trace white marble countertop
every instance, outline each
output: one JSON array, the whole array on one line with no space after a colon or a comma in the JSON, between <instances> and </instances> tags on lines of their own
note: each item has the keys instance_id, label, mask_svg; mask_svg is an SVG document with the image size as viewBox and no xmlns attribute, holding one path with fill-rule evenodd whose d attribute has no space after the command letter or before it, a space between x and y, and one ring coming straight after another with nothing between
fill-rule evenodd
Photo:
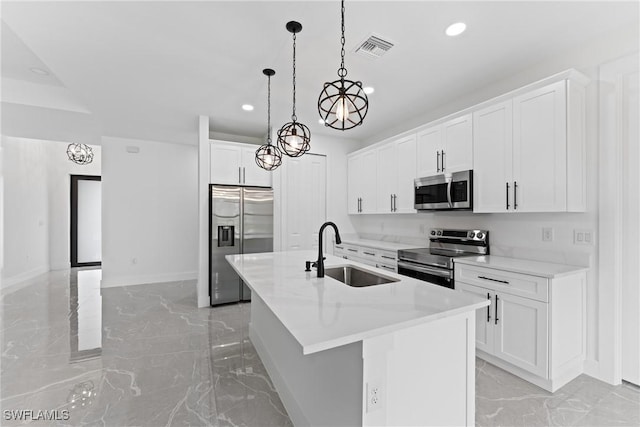
<instances>
[{"instance_id":1,"label":"white marble countertop","mask_svg":"<svg viewBox=\"0 0 640 427\"><path fill-rule=\"evenodd\" d=\"M548 278L556 278L582 271L587 271L589 267L559 264L529 260L504 257L488 255L488 256L465 257L455 258L453 263L493 268L513 272Z\"/></svg>"},{"instance_id":2,"label":"white marble countertop","mask_svg":"<svg viewBox=\"0 0 640 427\"><path fill-rule=\"evenodd\" d=\"M226 259L248 285L266 304L300 344L305 355L351 343L423 323L429 322L478 309L489 305L488 300L407 277L369 267L363 264L326 254L325 268L351 264L384 276L400 279L400 282L358 288L349 286L329 277L317 278L315 269L311 272L304 272L305 260L317 260L317 251L299 251L236 255L227 255Z\"/></svg>"},{"instance_id":3,"label":"white marble countertop","mask_svg":"<svg viewBox=\"0 0 640 427\"><path fill-rule=\"evenodd\" d=\"M421 247L427 247L429 243L425 243L425 245L421 246L413 244L409 244L396 242L391 242L379 240L363 239L356 237L348 237L342 239L342 243L347 244L352 244L372 248L386 250L395 251L414 248Z\"/></svg>"}]
</instances>

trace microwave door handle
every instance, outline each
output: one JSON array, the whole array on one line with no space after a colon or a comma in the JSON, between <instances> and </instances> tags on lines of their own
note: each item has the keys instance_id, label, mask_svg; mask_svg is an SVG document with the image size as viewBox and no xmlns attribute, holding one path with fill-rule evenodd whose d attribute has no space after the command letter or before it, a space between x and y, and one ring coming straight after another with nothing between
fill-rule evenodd
<instances>
[{"instance_id":1,"label":"microwave door handle","mask_svg":"<svg viewBox=\"0 0 640 427\"><path fill-rule=\"evenodd\" d=\"M454 181L450 180L447 186L447 199L449 207L449 208L453 208L452 201L451 192L452 186L452 182Z\"/></svg>"}]
</instances>

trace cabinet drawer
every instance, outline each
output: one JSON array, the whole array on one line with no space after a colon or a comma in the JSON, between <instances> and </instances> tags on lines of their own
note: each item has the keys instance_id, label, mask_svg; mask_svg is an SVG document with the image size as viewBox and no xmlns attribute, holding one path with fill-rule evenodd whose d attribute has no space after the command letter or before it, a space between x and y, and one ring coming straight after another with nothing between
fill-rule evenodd
<instances>
[{"instance_id":1,"label":"cabinet drawer","mask_svg":"<svg viewBox=\"0 0 640 427\"><path fill-rule=\"evenodd\" d=\"M374 249L366 247L363 247L359 248L359 256L362 258L369 260L375 261L377 258L377 251Z\"/></svg>"},{"instance_id":2,"label":"cabinet drawer","mask_svg":"<svg viewBox=\"0 0 640 427\"><path fill-rule=\"evenodd\" d=\"M343 244L340 246L343 246L344 250L344 254L350 257L360 257L360 248L356 246L347 244Z\"/></svg>"},{"instance_id":3,"label":"cabinet drawer","mask_svg":"<svg viewBox=\"0 0 640 427\"><path fill-rule=\"evenodd\" d=\"M346 250L344 246L336 244L335 246L334 244L334 252L333 250L334 256L342 257L344 255L346 255Z\"/></svg>"},{"instance_id":4,"label":"cabinet drawer","mask_svg":"<svg viewBox=\"0 0 640 427\"><path fill-rule=\"evenodd\" d=\"M483 287L544 302L548 302L548 279L540 277L494 269L460 264L455 264L455 281Z\"/></svg>"},{"instance_id":5,"label":"cabinet drawer","mask_svg":"<svg viewBox=\"0 0 640 427\"><path fill-rule=\"evenodd\" d=\"M378 260L380 264L394 265L394 267L397 263L397 251L378 250L377 252L378 256Z\"/></svg>"}]
</instances>

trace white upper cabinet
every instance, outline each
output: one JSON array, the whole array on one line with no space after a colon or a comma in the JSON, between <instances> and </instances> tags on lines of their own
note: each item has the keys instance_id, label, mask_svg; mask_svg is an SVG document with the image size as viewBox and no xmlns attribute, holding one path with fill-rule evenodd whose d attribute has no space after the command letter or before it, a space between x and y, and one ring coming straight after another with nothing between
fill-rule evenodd
<instances>
[{"instance_id":1,"label":"white upper cabinet","mask_svg":"<svg viewBox=\"0 0 640 427\"><path fill-rule=\"evenodd\" d=\"M412 134L384 144L377 149L377 168L378 174L377 197L377 213L414 213L414 180L416 176L416 135Z\"/></svg>"},{"instance_id":2,"label":"white upper cabinet","mask_svg":"<svg viewBox=\"0 0 640 427\"><path fill-rule=\"evenodd\" d=\"M441 153L441 172L450 173L460 171L469 170L473 168L473 149L472 126L472 114L467 114L460 117L447 121L442 125L443 141L443 147Z\"/></svg>"},{"instance_id":3,"label":"white upper cabinet","mask_svg":"<svg viewBox=\"0 0 640 427\"><path fill-rule=\"evenodd\" d=\"M414 204L414 181L417 176L417 163L416 159L417 143L416 135L411 135L398 140L395 144L397 152L396 160L397 162L397 187L394 199L394 213L415 213Z\"/></svg>"},{"instance_id":4,"label":"white upper cabinet","mask_svg":"<svg viewBox=\"0 0 640 427\"><path fill-rule=\"evenodd\" d=\"M472 114L466 114L443 123L425 128L417 133L417 177L423 177L472 169L473 163Z\"/></svg>"},{"instance_id":5,"label":"white upper cabinet","mask_svg":"<svg viewBox=\"0 0 640 427\"><path fill-rule=\"evenodd\" d=\"M567 181L567 134L565 81L561 81L517 97L513 101L513 167L514 209L526 212L550 212L567 210Z\"/></svg>"},{"instance_id":6,"label":"white upper cabinet","mask_svg":"<svg viewBox=\"0 0 640 427\"><path fill-rule=\"evenodd\" d=\"M417 174L416 178L427 177L440 173L440 152L442 148L442 129L441 124L421 130L417 134Z\"/></svg>"},{"instance_id":7,"label":"white upper cabinet","mask_svg":"<svg viewBox=\"0 0 640 427\"><path fill-rule=\"evenodd\" d=\"M533 89L496 104L473 112L474 166L474 212L545 212L584 211L586 207L585 186L584 115L584 84L568 79L562 80Z\"/></svg>"},{"instance_id":8,"label":"white upper cabinet","mask_svg":"<svg viewBox=\"0 0 640 427\"><path fill-rule=\"evenodd\" d=\"M377 193L376 189L377 183L377 158L375 149L361 153L348 156L348 187L347 191L348 195L348 214L371 213L376 213L377 205Z\"/></svg>"},{"instance_id":9,"label":"white upper cabinet","mask_svg":"<svg viewBox=\"0 0 640 427\"><path fill-rule=\"evenodd\" d=\"M226 142L217 142L210 142L210 183L217 184L239 185L271 187L272 183L271 172L259 168L255 162L255 152L258 147L250 144L245 144Z\"/></svg>"},{"instance_id":10,"label":"white upper cabinet","mask_svg":"<svg viewBox=\"0 0 640 427\"><path fill-rule=\"evenodd\" d=\"M512 181L512 101L510 100L474 112L473 123L473 132L474 144L473 148L474 164L473 182L474 186L474 212L506 212L511 209L512 199L510 200Z\"/></svg>"}]
</instances>

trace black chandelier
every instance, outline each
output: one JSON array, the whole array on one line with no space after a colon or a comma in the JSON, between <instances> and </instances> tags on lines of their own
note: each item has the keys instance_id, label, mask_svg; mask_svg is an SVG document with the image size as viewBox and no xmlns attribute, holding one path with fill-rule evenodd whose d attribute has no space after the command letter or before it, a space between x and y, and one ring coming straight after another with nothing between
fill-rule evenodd
<instances>
[{"instance_id":1,"label":"black chandelier","mask_svg":"<svg viewBox=\"0 0 640 427\"><path fill-rule=\"evenodd\" d=\"M72 143L68 145L66 152L68 156L69 160L77 164L82 165L86 165L92 162L94 155L92 150L87 144L77 143Z\"/></svg>"},{"instance_id":2,"label":"black chandelier","mask_svg":"<svg viewBox=\"0 0 640 427\"><path fill-rule=\"evenodd\" d=\"M255 160L258 166L269 171L276 169L281 165L282 159L282 154L280 150L277 146L272 145L271 132L272 132L270 118L270 79L276 72L272 69L267 68L262 71L268 78L268 115L267 138L267 143L259 147L256 151L255 156Z\"/></svg>"},{"instance_id":3,"label":"black chandelier","mask_svg":"<svg viewBox=\"0 0 640 427\"><path fill-rule=\"evenodd\" d=\"M293 111L291 117L292 121L285 124L278 131L278 143L283 153L291 157L299 157L309 151L310 147L310 131L307 126L297 121L296 110L296 34L302 30L302 26L299 22L291 21L286 24L286 29L293 34Z\"/></svg>"},{"instance_id":4,"label":"black chandelier","mask_svg":"<svg viewBox=\"0 0 640 427\"><path fill-rule=\"evenodd\" d=\"M352 81L346 79L347 71L344 64L345 52L345 28L344 17L345 13L344 0L342 0L341 5L341 65L337 72L339 79L334 81L325 83L318 100L318 111L322 120L326 126L344 131L355 127L362 124L365 117L368 111L368 98L363 90L361 81Z\"/></svg>"}]
</instances>

